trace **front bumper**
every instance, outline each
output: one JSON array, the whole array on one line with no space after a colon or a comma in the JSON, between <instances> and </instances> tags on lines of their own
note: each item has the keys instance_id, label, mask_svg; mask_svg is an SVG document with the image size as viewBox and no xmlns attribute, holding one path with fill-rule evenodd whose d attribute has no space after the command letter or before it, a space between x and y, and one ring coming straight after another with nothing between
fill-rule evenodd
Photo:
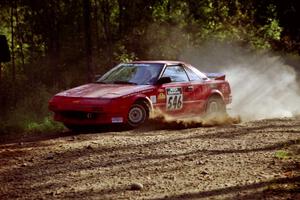
<instances>
[{"instance_id":1,"label":"front bumper","mask_svg":"<svg viewBox=\"0 0 300 200\"><path fill-rule=\"evenodd\" d=\"M55 112L54 116L54 120L57 121L61 122L65 124L80 125L97 125L106 124L119 123L123 123L125 122L125 118L122 114L116 113L98 113L79 111L81 112L75 111L63 111L59 112Z\"/></svg>"},{"instance_id":2,"label":"front bumper","mask_svg":"<svg viewBox=\"0 0 300 200\"><path fill-rule=\"evenodd\" d=\"M89 99L84 98L80 99L81 98L58 97L54 97L49 103L49 110L54 111L54 120L70 125L96 125L118 123L125 123L126 121L127 111L125 106L122 107L118 106L116 101L111 99L97 99L93 98Z\"/></svg>"}]
</instances>

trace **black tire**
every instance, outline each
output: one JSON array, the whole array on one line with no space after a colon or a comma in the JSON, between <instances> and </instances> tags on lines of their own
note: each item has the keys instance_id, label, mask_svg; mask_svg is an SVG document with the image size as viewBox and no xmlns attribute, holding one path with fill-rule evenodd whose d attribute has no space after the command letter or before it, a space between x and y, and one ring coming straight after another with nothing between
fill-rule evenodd
<instances>
[{"instance_id":1,"label":"black tire","mask_svg":"<svg viewBox=\"0 0 300 200\"><path fill-rule=\"evenodd\" d=\"M77 125L68 124L64 124L66 128L67 127L70 131L75 132L81 132L87 129L83 126Z\"/></svg>"},{"instance_id":2,"label":"black tire","mask_svg":"<svg viewBox=\"0 0 300 200\"><path fill-rule=\"evenodd\" d=\"M211 117L222 117L227 115L226 110L226 106L224 102L221 97L215 96L208 98L208 100L206 106L206 116Z\"/></svg>"},{"instance_id":3,"label":"black tire","mask_svg":"<svg viewBox=\"0 0 300 200\"><path fill-rule=\"evenodd\" d=\"M132 105L128 113L127 124L128 124L130 128L135 128L140 126L148 120L149 116L149 110L146 104L144 103L136 103Z\"/></svg>"}]
</instances>

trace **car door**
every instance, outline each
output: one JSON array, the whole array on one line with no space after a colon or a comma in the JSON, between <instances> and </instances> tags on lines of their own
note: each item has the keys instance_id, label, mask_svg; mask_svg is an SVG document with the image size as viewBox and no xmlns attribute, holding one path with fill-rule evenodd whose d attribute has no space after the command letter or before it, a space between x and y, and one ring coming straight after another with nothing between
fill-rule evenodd
<instances>
[{"instance_id":1,"label":"car door","mask_svg":"<svg viewBox=\"0 0 300 200\"><path fill-rule=\"evenodd\" d=\"M161 77L171 77L171 83L164 84L158 87L158 93L157 97L159 108L169 114L183 114L191 112L192 108L192 104L194 99L194 95L193 88L187 75L182 65L170 65L165 67L165 69Z\"/></svg>"},{"instance_id":2,"label":"car door","mask_svg":"<svg viewBox=\"0 0 300 200\"><path fill-rule=\"evenodd\" d=\"M193 108L194 108L192 112L195 113L202 113L205 109L207 99L210 91L208 85L209 80L205 75L200 72L197 74L194 72L195 68L191 66L185 66L186 73L187 73L190 80L190 85L192 85L194 94L193 104Z\"/></svg>"}]
</instances>

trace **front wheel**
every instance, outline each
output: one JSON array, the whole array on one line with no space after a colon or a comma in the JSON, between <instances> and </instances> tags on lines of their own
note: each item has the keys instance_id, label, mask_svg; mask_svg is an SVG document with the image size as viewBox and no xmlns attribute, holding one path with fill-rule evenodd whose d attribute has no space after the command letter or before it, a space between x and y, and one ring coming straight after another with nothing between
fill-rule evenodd
<instances>
[{"instance_id":1,"label":"front wheel","mask_svg":"<svg viewBox=\"0 0 300 200\"><path fill-rule=\"evenodd\" d=\"M131 128L135 128L141 125L146 121L147 121L149 117L149 113L147 108L146 105L138 103L132 105L128 113L128 124Z\"/></svg>"},{"instance_id":2,"label":"front wheel","mask_svg":"<svg viewBox=\"0 0 300 200\"><path fill-rule=\"evenodd\" d=\"M67 127L70 131L75 132L81 132L87 129L86 128L86 127L78 125L68 124L64 124L66 128Z\"/></svg>"}]
</instances>

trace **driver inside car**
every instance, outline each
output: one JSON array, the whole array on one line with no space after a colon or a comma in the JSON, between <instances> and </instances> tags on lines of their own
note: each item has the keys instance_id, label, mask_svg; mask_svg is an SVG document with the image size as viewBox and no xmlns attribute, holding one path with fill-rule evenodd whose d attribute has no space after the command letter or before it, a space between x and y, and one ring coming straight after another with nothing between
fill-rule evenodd
<instances>
[{"instance_id":1,"label":"driver inside car","mask_svg":"<svg viewBox=\"0 0 300 200\"><path fill-rule=\"evenodd\" d=\"M131 81L136 83L139 84L148 84L152 83L153 79L152 81L152 75L151 71L144 67L140 67L142 68L138 68L137 71L135 75Z\"/></svg>"}]
</instances>

